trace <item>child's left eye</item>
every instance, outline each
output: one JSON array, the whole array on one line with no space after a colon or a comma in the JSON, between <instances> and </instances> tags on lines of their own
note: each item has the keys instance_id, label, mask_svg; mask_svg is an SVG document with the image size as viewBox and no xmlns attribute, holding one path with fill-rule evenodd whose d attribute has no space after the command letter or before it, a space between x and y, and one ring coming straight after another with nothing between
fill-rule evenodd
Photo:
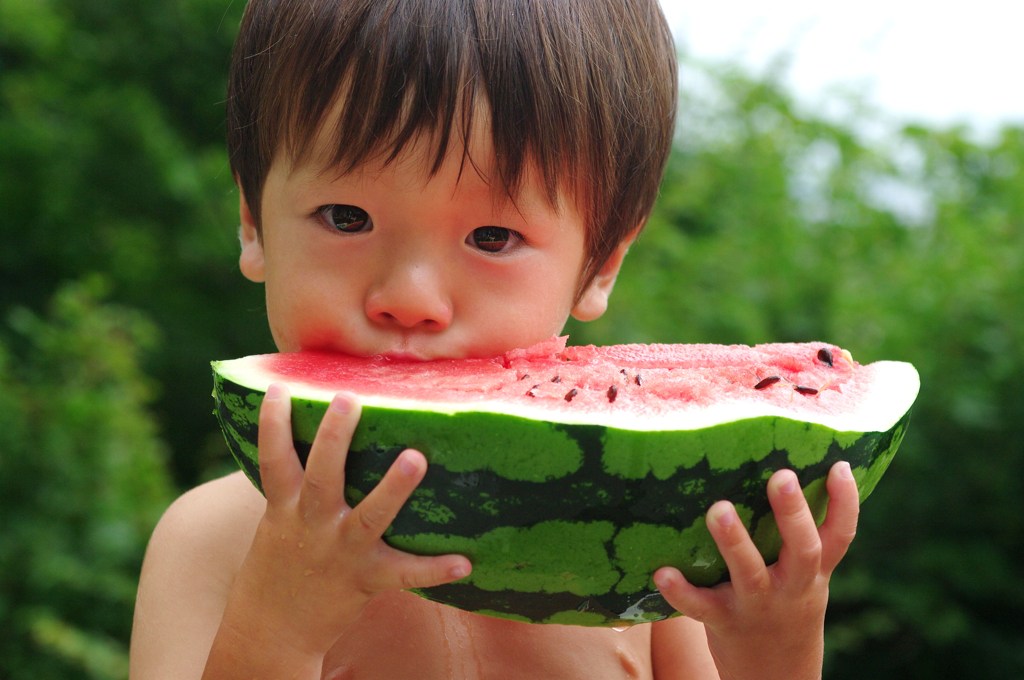
<instances>
[{"instance_id":1,"label":"child's left eye","mask_svg":"<svg viewBox=\"0 0 1024 680\"><path fill-rule=\"evenodd\" d=\"M514 249L522 242L523 238L519 232L508 228L495 226L484 226L474 229L466 239L466 243L484 252L491 253L501 253L508 252Z\"/></svg>"}]
</instances>

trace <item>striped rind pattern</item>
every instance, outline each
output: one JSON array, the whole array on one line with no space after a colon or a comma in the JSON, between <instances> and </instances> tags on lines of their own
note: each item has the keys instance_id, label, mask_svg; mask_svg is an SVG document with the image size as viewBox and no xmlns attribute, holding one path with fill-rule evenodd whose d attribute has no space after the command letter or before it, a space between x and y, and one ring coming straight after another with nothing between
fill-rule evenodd
<instances>
[{"instance_id":1,"label":"striped rind pattern","mask_svg":"<svg viewBox=\"0 0 1024 680\"><path fill-rule=\"evenodd\" d=\"M532 622L614 626L659 620L676 614L654 587L650 577L659 566L676 565L693 583L710 586L728 579L727 569L705 526L704 515L714 500L731 499L767 561L777 559L780 541L765 493L767 479L779 468L794 468L819 523L828 504L823 480L835 461L850 461L863 501L873 490L898 449L910 417L909 411L886 432L836 432L822 426L774 416L745 419L698 430L638 432L595 425L566 425L489 412L433 413L426 402L420 410L364 407L346 463L346 498L354 505L374 488L399 452L408 447L422 451L430 462L426 476L384 537L392 546L419 554L465 553L473 563L473 573L460 582L416 591L424 597L474 612ZM233 456L255 485L260 486L256 441L261 392L234 383L215 373L215 412ZM327 403L295 396L292 417L296 452L304 462Z\"/></svg>"}]
</instances>

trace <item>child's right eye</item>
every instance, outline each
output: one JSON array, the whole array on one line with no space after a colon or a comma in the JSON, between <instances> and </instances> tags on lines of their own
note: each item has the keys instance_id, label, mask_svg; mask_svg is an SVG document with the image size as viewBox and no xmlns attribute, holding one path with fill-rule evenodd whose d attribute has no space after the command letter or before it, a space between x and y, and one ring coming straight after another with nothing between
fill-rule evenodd
<instances>
[{"instance_id":1,"label":"child's right eye","mask_svg":"<svg viewBox=\"0 0 1024 680\"><path fill-rule=\"evenodd\" d=\"M326 228L343 233L358 233L371 230L372 224L369 216L366 211L356 206L340 204L329 204L321 207L317 210L317 214Z\"/></svg>"}]
</instances>

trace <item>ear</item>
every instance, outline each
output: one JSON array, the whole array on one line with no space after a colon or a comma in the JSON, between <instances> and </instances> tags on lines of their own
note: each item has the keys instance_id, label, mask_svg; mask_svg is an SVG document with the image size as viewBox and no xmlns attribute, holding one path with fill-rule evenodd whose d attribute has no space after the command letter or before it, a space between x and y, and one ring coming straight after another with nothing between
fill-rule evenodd
<instances>
[{"instance_id":1,"label":"ear","mask_svg":"<svg viewBox=\"0 0 1024 680\"><path fill-rule=\"evenodd\" d=\"M239 263L241 271L245 277L254 282L260 283L265 281L264 269L265 262L262 241L255 219L242 190L239 187L240 201L240 214L241 224L239 234L241 249Z\"/></svg>"},{"instance_id":2,"label":"ear","mask_svg":"<svg viewBox=\"0 0 1024 680\"><path fill-rule=\"evenodd\" d=\"M571 312L572 316L580 321L591 321L600 317L607 310L608 302L625 256L640 230L638 227L619 244L602 266L585 290Z\"/></svg>"}]
</instances>

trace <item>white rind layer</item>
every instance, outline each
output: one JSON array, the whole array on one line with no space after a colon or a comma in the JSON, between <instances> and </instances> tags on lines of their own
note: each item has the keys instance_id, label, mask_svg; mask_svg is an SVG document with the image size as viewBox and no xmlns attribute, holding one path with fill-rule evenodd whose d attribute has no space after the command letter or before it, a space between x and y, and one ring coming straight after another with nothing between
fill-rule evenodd
<instances>
[{"instance_id":1,"label":"white rind layer","mask_svg":"<svg viewBox=\"0 0 1024 680\"><path fill-rule=\"evenodd\" d=\"M826 412L801 408L800 399L792 399L789 404L780 405L759 398L756 392L748 399L731 398L709 405L681 402L671 409L649 414L636 412L635 408L617 408L613 406L603 409L562 407L551 402L511 402L504 400L468 398L461 402L397 398L370 394L357 396L363 406L389 409L430 411L449 415L468 412L485 412L567 424L597 425L635 431L673 431L701 429L746 419L776 416L820 425L841 432L885 432L895 426L911 407L919 392L920 382L916 369L908 362L880 361L857 369L871 372L873 379L865 385L855 401L849 400L843 412ZM268 386L282 379L250 358L213 362L214 370L227 380L259 392L265 392ZM290 379L287 383L293 398L329 402L336 391Z\"/></svg>"}]
</instances>

